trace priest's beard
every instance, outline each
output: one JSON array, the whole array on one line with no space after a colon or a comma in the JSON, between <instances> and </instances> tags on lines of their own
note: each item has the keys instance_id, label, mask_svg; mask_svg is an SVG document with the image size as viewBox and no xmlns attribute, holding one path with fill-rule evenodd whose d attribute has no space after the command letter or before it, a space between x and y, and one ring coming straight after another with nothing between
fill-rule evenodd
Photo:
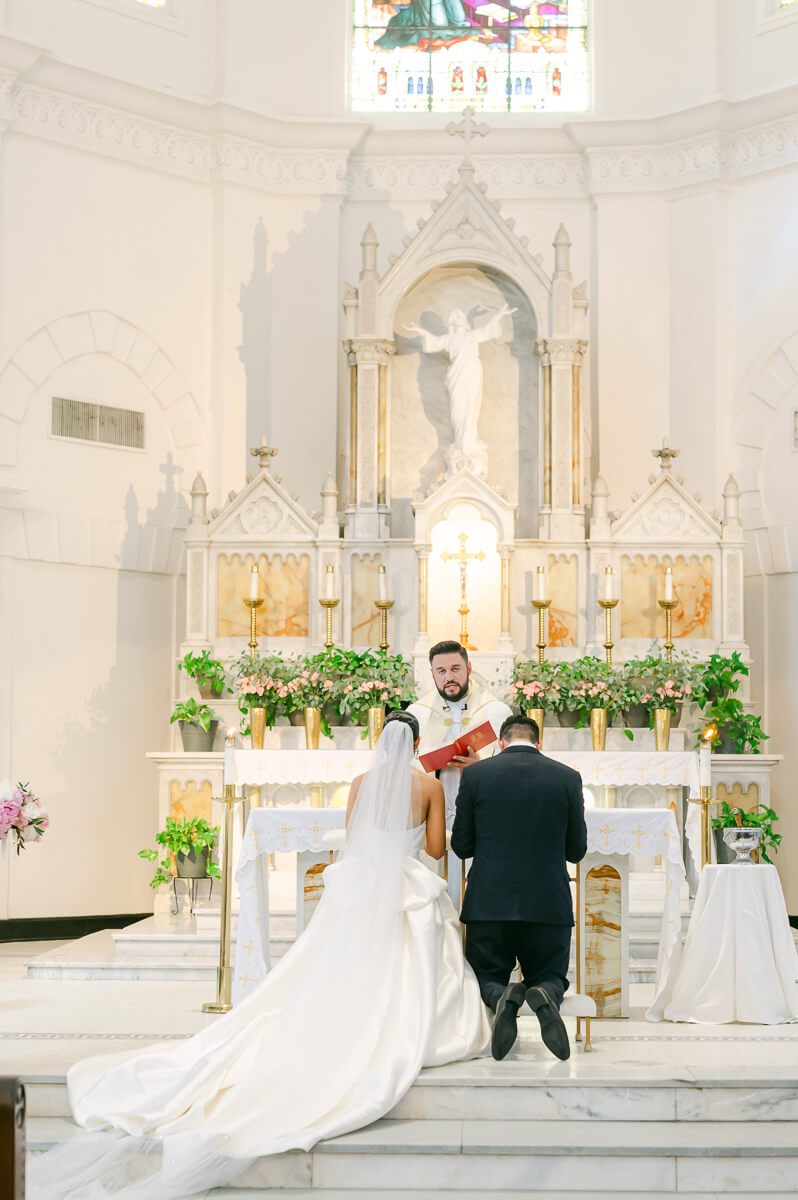
<instances>
[{"instance_id":1,"label":"priest's beard","mask_svg":"<svg viewBox=\"0 0 798 1200\"><path fill-rule=\"evenodd\" d=\"M445 688L436 687L444 702L458 702L465 698L468 693L471 681L467 680L463 685L457 685L453 682L443 686Z\"/></svg>"}]
</instances>

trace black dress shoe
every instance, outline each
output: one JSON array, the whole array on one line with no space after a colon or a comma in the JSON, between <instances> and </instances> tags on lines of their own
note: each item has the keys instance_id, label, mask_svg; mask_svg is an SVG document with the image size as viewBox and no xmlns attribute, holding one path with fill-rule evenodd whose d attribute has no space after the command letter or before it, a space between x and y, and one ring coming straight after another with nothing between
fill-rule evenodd
<instances>
[{"instance_id":1,"label":"black dress shoe","mask_svg":"<svg viewBox=\"0 0 798 1200\"><path fill-rule=\"evenodd\" d=\"M522 983L514 983L507 986L501 996L496 1008L496 1016L493 1028L491 1044L492 1057L496 1060L500 1060L504 1058L515 1043L517 1036L517 1014L527 995L526 989Z\"/></svg>"},{"instance_id":2,"label":"black dress shoe","mask_svg":"<svg viewBox=\"0 0 798 1200\"><path fill-rule=\"evenodd\" d=\"M534 1011L540 1023L542 1041L557 1058L565 1062L570 1056L570 1047L566 1027L556 1006L542 987L532 987L526 993L525 999L530 1008Z\"/></svg>"}]
</instances>

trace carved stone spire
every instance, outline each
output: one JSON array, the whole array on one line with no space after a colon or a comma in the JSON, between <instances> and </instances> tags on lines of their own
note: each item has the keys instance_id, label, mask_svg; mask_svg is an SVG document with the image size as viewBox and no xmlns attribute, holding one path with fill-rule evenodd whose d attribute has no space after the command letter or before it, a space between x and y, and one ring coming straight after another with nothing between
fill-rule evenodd
<instances>
[{"instance_id":1,"label":"carved stone spire","mask_svg":"<svg viewBox=\"0 0 798 1200\"><path fill-rule=\"evenodd\" d=\"M662 447L659 449L652 449L651 454L660 460L660 468L662 472L670 471L672 464L672 460L679 456L679 450L673 449L668 446L668 439L663 437Z\"/></svg>"},{"instance_id":2,"label":"carved stone spire","mask_svg":"<svg viewBox=\"0 0 798 1200\"><path fill-rule=\"evenodd\" d=\"M261 446L250 448L250 454L258 459L260 469L267 472L269 468L269 460L278 454L278 450L269 446L264 435L261 440Z\"/></svg>"},{"instance_id":3,"label":"carved stone spire","mask_svg":"<svg viewBox=\"0 0 798 1200\"><path fill-rule=\"evenodd\" d=\"M202 474L198 472L192 485L191 492L192 504L191 519L192 523L203 524L207 524L207 498L209 493Z\"/></svg>"}]
</instances>

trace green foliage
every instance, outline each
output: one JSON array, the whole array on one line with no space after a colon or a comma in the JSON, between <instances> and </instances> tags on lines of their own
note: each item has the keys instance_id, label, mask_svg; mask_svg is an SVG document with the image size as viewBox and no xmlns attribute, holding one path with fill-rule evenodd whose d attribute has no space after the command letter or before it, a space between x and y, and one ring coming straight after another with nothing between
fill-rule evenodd
<instances>
[{"instance_id":1,"label":"green foliage","mask_svg":"<svg viewBox=\"0 0 798 1200\"><path fill-rule=\"evenodd\" d=\"M389 710L400 708L402 704L413 701L417 696L413 681L413 665L400 654L392 655L379 649L371 649L351 657L347 670L335 684L334 693L340 715L363 716L371 706L382 706Z\"/></svg>"},{"instance_id":2,"label":"green foliage","mask_svg":"<svg viewBox=\"0 0 798 1200\"><path fill-rule=\"evenodd\" d=\"M159 852L153 849L143 849L138 852L138 856L152 863L157 863L157 868L150 885L153 889L163 884L170 882L172 861L170 855L190 854L192 850L199 851L215 846L218 840L220 826L211 827L206 819L200 817L176 819L168 817L163 830L156 835L155 841L167 854L158 862ZM220 880L221 874L217 865L209 861L207 867L207 874Z\"/></svg>"},{"instance_id":3,"label":"green foliage","mask_svg":"<svg viewBox=\"0 0 798 1200\"><path fill-rule=\"evenodd\" d=\"M211 721L216 718L210 707L206 704L198 704L197 700L193 698L177 703L170 718L170 723L182 720L195 725L208 732L210 728Z\"/></svg>"},{"instance_id":4,"label":"green foliage","mask_svg":"<svg viewBox=\"0 0 798 1200\"><path fill-rule=\"evenodd\" d=\"M225 689L225 677L224 668L221 662L210 657L210 649L205 649L200 654L187 653L178 665L178 670L185 670L187 675L195 679L200 686L209 684L216 696L222 695ZM228 687L227 692L232 694L232 689Z\"/></svg>"},{"instance_id":5,"label":"green foliage","mask_svg":"<svg viewBox=\"0 0 798 1200\"><path fill-rule=\"evenodd\" d=\"M748 676L749 672L739 653L735 650L730 657L717 654L710 655L709 659L701 664L694 691L694 700L703 710L707 705L716 703L735 694L739 690L744 676Z\"/></svg>"},{"instance_id":6,"label":"green foliage","mask_svg":"<svg viewBox=\"0 0 798 1200\"><path fill-rule=\"evenodd\" d=\"M511 707L524 711L529 708L541 708L548 712L557 712L562 707L561 686L561 664L548 662L541 663L535 660L522 660L515 664L507 700Z\"/></svg>"},{"instance_id":7,"label":"green foliage","mask_svg":"<svg viewBox=\"0 0 798 1200\"><path fill-rule=\"evenodd\" d=\"M700 741L703 728L708 724L713 723L718 727L718 733L712 744L717 745L724 733L735 743L735 753L760 753L760 743L770 738L763 730L761 724L761 717L746 712L743 703L734 696L723 696L704 707L702 728L696 731L696 745Z\"/></svg>"},{"instance_id":8,"label":"green foliage","mask_svg":"<svg viewBox=\"0 0 798 1200\"><path fill-rule=\"evenodd\" d=\"M749 810L731 806L724 800L720 806L720 815L712 820L713 829L736 827L757 827L763 830L760 845L762 859L768 863L772 862L767 851L777 854L783 835L773 832L773 823L779 819L774 810L766 806L753 807Z\"/></svg>"}]
</instances>

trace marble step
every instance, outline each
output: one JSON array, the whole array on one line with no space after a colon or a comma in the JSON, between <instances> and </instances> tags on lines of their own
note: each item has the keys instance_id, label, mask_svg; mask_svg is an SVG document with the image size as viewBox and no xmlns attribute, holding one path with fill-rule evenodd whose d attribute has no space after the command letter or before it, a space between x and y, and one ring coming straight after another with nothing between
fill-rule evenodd
<instances>
[{"instance_id":1,"label":"marble step","mask_svg":"<svg viewBox=\"0 0 798 1200\"><path fill-rule=\"evenodd\" d=\"M365 1129L320 1143L313 1151L284 1154L258 1159L232 1189L310 1188L316 1193L338 1188L361 1192L382 1189L387 1181L409 1190L461 1190L469 1195L502 1194L513 1188L529 1195L545 1188L555 1193L626 1194L743 1191L765 1194L798 1191L798 1145L790 1122L585 1121L475 1120L382 1120ZM32 1118L27 1126L29 1152L36 1153L83 1133L67 1118Z\"/></svg>"},{"instance_id":2,"label":"marble step","mask_svg":"<svg viewBox=\"0 0 798 1200\"><path fill-rule=\"evenodd\" d=\"M731 1077L704 1082L665 1077L648 1083L637 1070L624 1074L611 1067L602 1073L600 1059L593 1057L589 1068L601 1072L594 1079L542 1074L535 1060L509 1060L486 1079L484 1063L461 1063L424 1071L388 1116L392 1120L443 1120L570 1121L576 1123L589 1121L678 1122L795 1122L798 1118L798 1082L774 1070L770 1079L765 1068L761 1078ZM64 1073L23 1073L28 1115L33 1118L71 1117ZM580 1052L574 1048L574 1063L581 1065ZM574 1019L566 1018L573 1039ZM597 1049L601 1049L601 1033L597 1033Z\"/></svg>"}]
</instances>

